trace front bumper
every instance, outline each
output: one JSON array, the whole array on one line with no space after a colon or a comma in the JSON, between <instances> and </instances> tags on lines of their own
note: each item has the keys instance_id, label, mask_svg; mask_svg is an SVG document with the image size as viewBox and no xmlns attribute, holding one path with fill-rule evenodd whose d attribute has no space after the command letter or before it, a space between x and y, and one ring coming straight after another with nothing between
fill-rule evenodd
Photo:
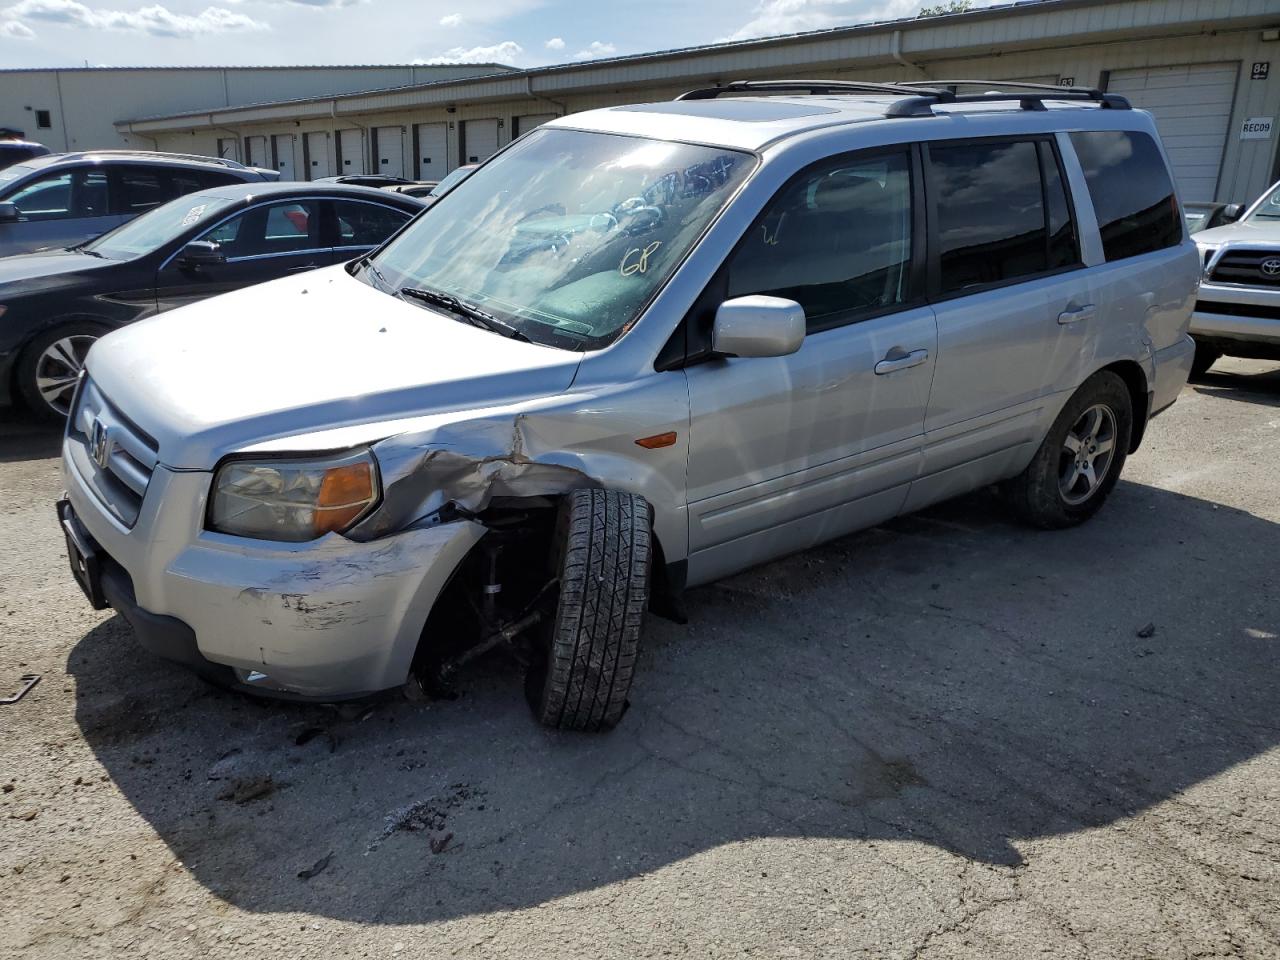
<instances>
[{"instance_id":1,"label":"front bumper","mask_svg":"<svg viewBox=\"0 0 1280 960\"><path fill-rule=\"evenodd\" d=\"M1196 307L1191 320L1190 333L1199 338L1269 344L1280 346L1280 288L1259 288L1237 285L1202 283L1198 295Z\"/></svg>"},{"instance_id":2,"label":"front bumper","mask_svg":"<svg viewBox=\"0 0 1280 960\"><path fill-rule=\"evenodd\" d=\"M460 562L485 530L469 520L401 532L364 544L334 534L303 544L258 541L215 533L202 529L211 474L155 468L135 525L128 529L105 511L64 445L64 474L70 507L105 558L104 571L118 568L123 577L113 589L105 572L102 587L108 601L132 623L145 645L159 654L199 668L202 662L229 670L238 682L260 692L320 699L339 699L403 685L429 611ZM184 629L195 642L192 655ZM148 643L148 635L166 638Z\"/></svg>"}]
</instances>

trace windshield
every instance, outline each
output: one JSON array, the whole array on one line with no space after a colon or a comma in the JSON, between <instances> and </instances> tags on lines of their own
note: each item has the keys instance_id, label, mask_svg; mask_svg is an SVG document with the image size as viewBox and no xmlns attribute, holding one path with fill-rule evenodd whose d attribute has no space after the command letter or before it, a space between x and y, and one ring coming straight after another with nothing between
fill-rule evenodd
<instances>
[{"instance_id":1,"label":"windshield","mask_svg":"<svg viewBox=\"0 0 1280 960\"><path fill-rule=\"evenodd\" d=\"M198 193L185 195L153 209L129 221L80 248L110 259L125 260L144 255L176 238L194 225L207 220L238 201Z\"/></svg>"},{"instance_id":2,"label":"windshield","mask_svg":"<svg viewBox=\"0 0 1280 960\"><path fill-rule=\"evenodd\" d=\"M471 174L477 168L474 166L463 166L457 168L448 174L435 185L431 190L430 195L434 197L440 197L449 190L457 183Z\"/></svg>"},{"instance_id":3,"label":"windshield","mask_svg":"<svg viewBox=\"0 0 1280 960\"><path fill-rule=\"evenodd\" d=\"M1280 218L1280 184L1277 184L1262 200L1248 219L1276 220Z\"/></svg>"},{"instance_id":4,"label":"windshield","mask_svg":"<svg viewBox=\"0 0 1280 960\"><path fill-rule=\"evenodd\" d=\"M407 287L448 295L485 311L532 341L580 350L600 348L624 334L753 167L753 156L725 149L566 130L540 130L529 135L479 169L448 193L373 258L374 275L397 289Z\"/></svg>"}]
</instances>

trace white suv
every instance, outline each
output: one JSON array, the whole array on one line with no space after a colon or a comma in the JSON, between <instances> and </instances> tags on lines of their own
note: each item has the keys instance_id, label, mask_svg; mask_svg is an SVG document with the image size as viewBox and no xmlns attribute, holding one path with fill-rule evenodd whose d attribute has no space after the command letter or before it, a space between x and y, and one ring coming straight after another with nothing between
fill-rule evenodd
<instances>
[{"instance_id":1,"label":"white suv","mask_svg":"<svg viewBox=\"0 0 1280 960\"><path fill-rule=\"evenodd\" d=\"M329 700L405 685L433 688L477 653L503 646L527 664L529 697L541 721L564 728L607 729L625 710L645 608L678 619L682 590L990 483L1003 483L1018 515L1044 528L1080 523L1101 507L1152 416L1175 401L1193 359L1187 329L1200 270L1152 119L1120 98L1082 89L1019 87L1014 93L817 81L738 83L659 103L594 111L560 119L515 141L378 250L362 260L216 298L108 335L92 348L63 446L68 499L59 506L74 571L95 605L116 607L149 648L236 688Z\"/></svg>"}]
</instances>

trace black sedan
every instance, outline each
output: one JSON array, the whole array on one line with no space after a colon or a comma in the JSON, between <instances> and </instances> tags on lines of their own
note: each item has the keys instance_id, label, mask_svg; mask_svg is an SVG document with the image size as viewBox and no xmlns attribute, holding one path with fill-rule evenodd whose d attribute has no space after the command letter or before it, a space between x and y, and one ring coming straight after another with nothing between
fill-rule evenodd
<instances>
[{"instance_id":1,"label":"black sedan","mask_svg":"<svg viewBox=\"0 0 1280 960\"><path fill-rule=\"evenodd\" d=\"M53 420L66 414L84 358L93 342L114 328L201 299L293 273L350 260L372 250L425 207L420 200L375 189L332 184L260 183L220 187L182 196L78 247L0 258L0 407L20 401L36 416Z\"/></svg>"}]
</instances>

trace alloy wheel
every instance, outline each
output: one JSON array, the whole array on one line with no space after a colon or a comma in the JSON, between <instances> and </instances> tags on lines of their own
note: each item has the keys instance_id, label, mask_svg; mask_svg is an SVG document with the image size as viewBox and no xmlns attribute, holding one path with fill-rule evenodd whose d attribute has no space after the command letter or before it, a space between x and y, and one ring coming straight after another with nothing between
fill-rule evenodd
<instances>
[{"instance_id":1,"label":"alloy wheel","mask_svg":"<svg viewBox=\"0 0 1280 960\"><path fill-rule=\"evenodd\" d=\"M72 398L89 349L98 338L88 334L76 334L59 339L48 346L36 361L36 387L45 403L54 411L62 416L68 415Z\"/></svg>"},{"instance_id":2,"label":"alloy wheel","mask_svg":"<svg viewBox=\"0 0 1280 960\"><path fill-rule=\"evenodd\" d=\"M1064 439L1059 468L1059 489L1065 503L1076 507L1088 500L1104 483L1113 464L1117 431L1115 414L1106 404L1095 404L1084 411L1068 431Z\"/></svg>"}]
</instances>

